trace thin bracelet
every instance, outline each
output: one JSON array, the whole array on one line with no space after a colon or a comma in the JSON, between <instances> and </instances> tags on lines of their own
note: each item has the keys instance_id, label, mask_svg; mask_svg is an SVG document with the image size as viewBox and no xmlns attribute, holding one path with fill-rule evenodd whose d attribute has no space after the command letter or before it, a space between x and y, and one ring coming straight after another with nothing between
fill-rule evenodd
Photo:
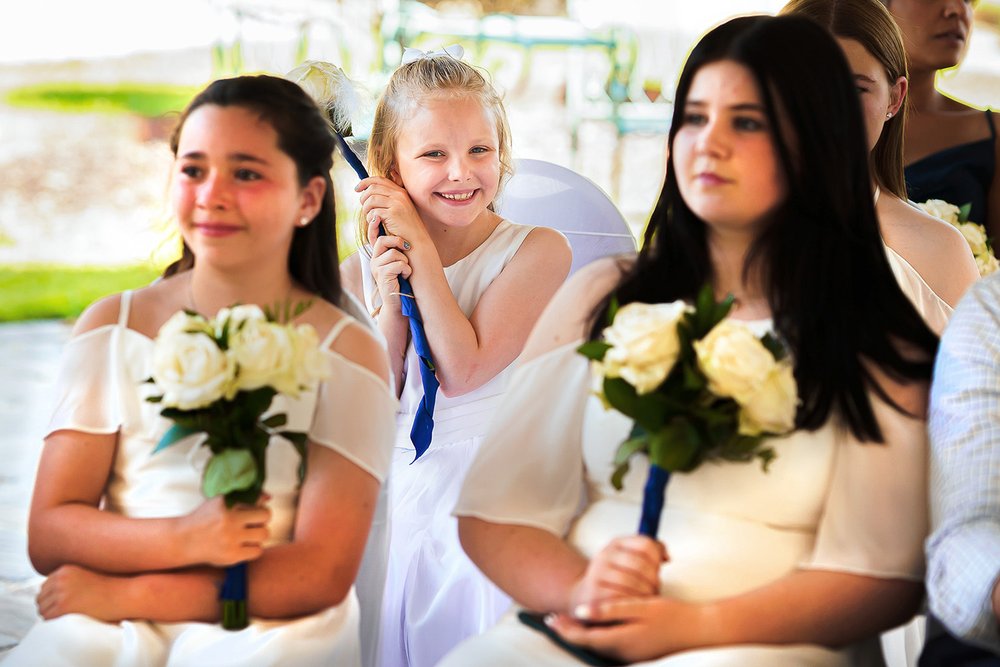
<instances>
[{"instance_id":1,"label":"thin bracelet","mask_svg":"<svg viewBox=\"0 0 1000 667\"><path fill-rule=\"evenodd\" d=\"M397 296L410 298L415 300L415 296L410 294L407 294L399 292L393 292L388 295L393 296L393 295Z\"/></svg>"}]
</instances>

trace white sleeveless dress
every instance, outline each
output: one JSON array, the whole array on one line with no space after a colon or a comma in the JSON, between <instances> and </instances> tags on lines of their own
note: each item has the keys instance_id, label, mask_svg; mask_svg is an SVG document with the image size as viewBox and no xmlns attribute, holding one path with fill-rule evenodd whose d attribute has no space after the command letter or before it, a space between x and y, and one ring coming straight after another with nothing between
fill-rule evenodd
<instances>
[{"instance_id":1,"label":"white sleeveless dress","mask_svg":"<svg viewBox=\"0 0 1000 667\"><path fill-rule=\"evenodd\" d=\"M927 533L927 445L924 421L905 417L872 396L873 409L887 441L884 445L860 444L833 419L815 432L799 431L771 442L777 455L767 473L756 463L708 462L689 473L674 473L669 480L659 532L672 557L660 570L661 594L693 602L730 598L768 584L802 568L920 581L923 575L923 541ZM631 422L618 412L606 410L592 393L589 362L575 350L582 340L555 349L518 367L478 458L468 473L455 513L495 523L529 526L554 533L590 558L614 538L636 533L648 464L635 460L619 492L610 483L615 452L630 430ZM882 665L877 636L839 651L813 645L737 646L689 651L639 664L661 667L793 667L846 667ZM582 664L543 635L519 623L512 610L489 632L461 644L439 667L568 667ZM770 323L755 323L763 331Z\"/></svg>"},{"instance_id":2,"label":"white sleeveless dress","mask_svg":"<svg viewBox=\"0 0 1000 667\"><path fill-rule=\"evenodd\" d=\"M415 450L408 436L422 393L418 359L411 345L407 351L397 424L396 446L390 473L390 547L380 632L380 664L386 667L432 667L460 641L488 629L510 605L510 599L484 577L464 553L457 539L457 522L451 514L463 480L508 383L511 365L475 391L454 398L437 393L432 443L422 457L413 464ZM533 227L501 221L491 235L471 253L443 271L461 310L470 317L484 292L510 262ZM365 301L370 311L380 304L365 252L360 253Z\"/></svg>"},{"instance_id":3,"label":"white sleeveless dress","mask_svg":"<svg viewBox=\"0 0 1000 667\"><path fill-rule=\"evenodd\" d=\"M887 258L894 275L901 289L924 319L930 329L939 335L943 332L945 326L953 311L952 307L935 293L914 268L899 254L888 245L884 245Z\"/></svg>"},{"instance_id":4,"label":"white sleeveless dress","mask_svg":"<svg viewBox=\"0 0 1000 667\"><path fill-rule=\"evenodd\" d=\"M96 328L68 341L56 387L56 407L47 433L65 429L89 433L119 433L119 441L105 496L105 509L137 519L185 515L202 503L201 476L211 452L200 444L204 436L193 436L153 455L153 449L171 423L158 415L160 407L144 399L156 390L144 381L151 375L152 339L127 327L130 293L123 293L119 323ZM353 590L341 604L318 613L288 621L252 619L248 628L233 632L209 623L100 622L82 614L71 614L37 624L3 662L4 667L26 665L103 667L225 665L260 667L276 665L360 665L358 604ZM359 323L346 316L335 325L321 345L331 374L317 389L294 398L276 396L271 411L287 413L289 430L308 431L311 442L334 449L381 482L389 465L396 402L385 381L328 348L346 326ZM268 447L266 492L271 495L270 546L291 540L298 494L298 454L288 442L277 437Z\"/></svg>"}]
</instances>

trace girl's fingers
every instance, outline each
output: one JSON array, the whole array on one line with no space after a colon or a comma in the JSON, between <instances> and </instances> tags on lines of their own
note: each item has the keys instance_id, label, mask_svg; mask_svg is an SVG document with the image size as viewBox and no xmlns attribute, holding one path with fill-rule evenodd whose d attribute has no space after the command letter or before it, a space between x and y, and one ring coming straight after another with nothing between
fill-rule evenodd
<instances>
[{"instance_id":1,"label":"girl's fingers","mask_svg":"<svg viewBox=\"0 0 1000 667\"><path fill-rule=\"evenodd\" d=\"M263 507L243 505L238 505L232 509L239 514L239 521L241 525L246 527L267 525L271 517L271 511L268 507Z\"/></svg>"},{"instance_id":2,"label":"girl's fingers","mask_svg":"<svg viewBox=\"0 0 1000 667\"><path fill-rule=\"evenodd\" d=\"M378 257L385 253L395 251L399 253L403 257L395 257L396 261L397 259L406 259L402 252L410 249L410 244L403 239L397 236L385 235L387 236L378 237L372 245L372 257L373 261Z\"/></svg>"},{"instance_id":3,"label":"girl's fingers","mask_svg":"<svg viewBox=\"0 0 1000 667\"><path fill-rule=\"evenodd\" d=\"M251 547L255 547L263 545L266 542L270 535L269 529L257 527L246 531L243 535L242 545Z\"/></svg>"},{"instance_id":4,"label":"girl's fingers","mask_svg":"<svg viewBox=\"0 0 1000 667\"><path fill-rule=\"evenodd\" d=\"M355 187L355 192L361 192L373 186L386 186L392 188L397 188L399 187L390 179L384 177L374 176L370 176L361 180Z\"/></svg>"},{"instance_id":5,"label":"girl's fingers","mask_svg":"<svg viewBox=\"0 0 1000 667\"><path fill-rule=\"evenodd\" d=\"M410 269L407 263L401 261L389 263L385 265L382 279L376 278L376 283L380 285L394 285L393 290L399 289L396 283L400 275L404 278L408 278L410 274Z\"/></svg>"},{"instance_id":6,"label":"girl's fingers","mask_svg":"<svg viewBox=\"0 0 1000 667\"><path fill-rule=\"evenodd\" d=\"M633 571L619 568L612 566L604 571L599 582L599 586L617 593L632 596L643 596L658 593L659 581L654 582Z\"/></svg>"}]
</instances>

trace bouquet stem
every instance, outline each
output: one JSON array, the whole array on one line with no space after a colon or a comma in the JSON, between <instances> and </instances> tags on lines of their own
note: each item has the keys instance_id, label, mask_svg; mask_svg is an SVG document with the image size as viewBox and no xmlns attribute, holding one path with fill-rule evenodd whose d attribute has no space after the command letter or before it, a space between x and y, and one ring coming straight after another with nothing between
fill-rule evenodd
<instances>
[{"instance_id":1,"label":"bouquet stem","mask_svg":"<svg viewBox=\"0 0 1000 667\"><path fill-rule=\"evenodd\" d=\"M648 477L643 495L643 503L639 528L639 534L647 536L655 540L657 537L661 514L664 503L665 488L670 475L669 471L654 464L650 464Z\"/></svg>"},{"instance_id":2,"label":"bouquet stem","mask_svg":"<svg viewBox=\"0 0 1000 667\"><path fill-rule=\"evenodd\" d=\"M219 596L222 606L222 625L225 630L240 630L247 627L249 623L246 600L247 576L247 565L245 561L226 568L224 581Z\"/></svg>"}]
</instances>

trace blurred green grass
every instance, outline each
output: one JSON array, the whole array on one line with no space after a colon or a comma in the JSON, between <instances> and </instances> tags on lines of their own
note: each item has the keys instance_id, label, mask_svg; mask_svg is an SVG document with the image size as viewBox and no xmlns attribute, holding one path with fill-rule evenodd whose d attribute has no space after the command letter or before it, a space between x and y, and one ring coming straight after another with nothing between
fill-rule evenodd
<instances>
[{"instance_id":1,"label":"blurred green grass","mask_svg":"<svg viewBox=\"0 0 1000 667\"><path fill-rule=\"evenodd\" d=\"M51 82L11 89L4 98L10 106L76 113L82 112L131 113L150 118L160 117L169 113L182 111L190 100L201 88L195 87L154 84L129 83L103 84L74 82Z\"/></svg>"},{"instance_id":2,"label":"blurred green grass","mask_svg":"<svg viewBox=\"0 0 1000 667\"><path fill-rule=\"evenodd\" d=\"M15 321L35 319L71 319L76 317L92 302L107 295L144 286L161 274L162 268L148 264L120 267L79 267L27 264L0 266L0 321Z\"/></svg>"}]
</instances>

